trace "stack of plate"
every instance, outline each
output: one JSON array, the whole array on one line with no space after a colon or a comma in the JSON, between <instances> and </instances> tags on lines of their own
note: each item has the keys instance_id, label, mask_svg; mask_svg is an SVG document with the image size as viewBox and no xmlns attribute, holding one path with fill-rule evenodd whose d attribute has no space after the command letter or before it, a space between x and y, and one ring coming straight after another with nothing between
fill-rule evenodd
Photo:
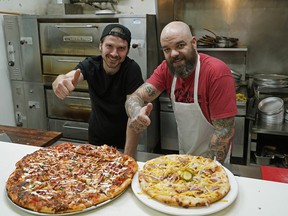
<instances>
[{"instance_id":1,"label":"stack of plate","mask_svg":"<svg viewBox=\"0 0 288 216\"><path fill-rule=\"evenodd\" d=\"M260 120L269 124L276 124L281 123L283 122L284 114L284 102L281 98L277 97L269 97L264 99L258 104L259 116Z\"/></svg>"}]
</instances>

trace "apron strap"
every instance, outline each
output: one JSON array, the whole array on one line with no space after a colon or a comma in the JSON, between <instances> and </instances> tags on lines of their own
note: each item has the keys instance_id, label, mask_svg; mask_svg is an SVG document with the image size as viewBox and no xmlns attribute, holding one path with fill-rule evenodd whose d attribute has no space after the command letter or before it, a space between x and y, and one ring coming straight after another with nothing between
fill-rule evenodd
<instances>
[{"instance_id":1,"label":"apron strap","mask_svg":"<svg viewBox=\"0 0 288 216\"><path fill-rule=\"evenodd\" d=\"M198 85L199 81L200 69L200 57L198 53L197 59L197 63L195 73L194 88L194 103L198 103Z\"/></svg>"}]
</instances>

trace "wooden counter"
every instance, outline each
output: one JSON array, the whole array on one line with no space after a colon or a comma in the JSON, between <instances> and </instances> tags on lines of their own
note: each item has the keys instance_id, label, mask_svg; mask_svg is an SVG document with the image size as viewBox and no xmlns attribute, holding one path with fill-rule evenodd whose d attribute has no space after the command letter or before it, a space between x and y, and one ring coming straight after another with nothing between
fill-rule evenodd
<instances>
[{"instance_id":1,"label":"wooden counter","mask_svg":"<svg viewBox=\"0 0 288 216\"><path fill-rule=\"evenodd\" d=\"M42 147L51 145L62 137L62 132L51 131L32 129L19 127L7 126L0 125L0 133L6 133L9 137L13 143L25 144L26 145L37 146Z\"/></svg>"}]
</instances>

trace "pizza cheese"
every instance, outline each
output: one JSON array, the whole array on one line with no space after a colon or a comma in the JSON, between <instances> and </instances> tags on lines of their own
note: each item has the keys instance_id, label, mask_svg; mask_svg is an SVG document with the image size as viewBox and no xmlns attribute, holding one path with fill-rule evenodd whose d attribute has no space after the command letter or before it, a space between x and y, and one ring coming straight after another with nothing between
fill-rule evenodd
<instances>
[{"instance_id":1,"label":"pizza cheese","mask_svg":"<svg viewBox=\"0 0 288 216\"><path fill-rule=\"evenodd\" d=\"M138 176L141 189L154 199L172 206L178 206L186 208L200 206L208 206L224 197L230 191L230 186L228 177L222 165L216 161L201 156L183 155L166 155L147 161L141 171L140 169Z\"/></svg>"},{"instance_id":2,"label":"pizza cheese","mask_svg":"<svg viewBox=\"0 0 288 216\"><path fill-rule=\"evenodd\" d=\"M115 197L125 190L130 184L134 174L138 168L137 162L133 158L123 154L116 149L107 145L99 146L84 144L76 146L71 143L63 143L58 145L40 149L31 154L27 155L16 163L16 169L9 177L6 184L7 193L10 199L16 204L22 207L36 212L56 214L81 211Z\"/></svg>"}]
</instances>

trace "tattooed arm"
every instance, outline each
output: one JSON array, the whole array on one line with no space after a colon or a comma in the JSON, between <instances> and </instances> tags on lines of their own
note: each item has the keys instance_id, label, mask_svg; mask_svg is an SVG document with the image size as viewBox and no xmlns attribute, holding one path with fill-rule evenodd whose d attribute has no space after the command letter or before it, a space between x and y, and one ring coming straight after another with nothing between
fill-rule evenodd
<instances>
[{"instance_id":1,"label":"tattooed arm","mask_svg":"<svg viewBox=\"0 0 288 216\"><path fill-rule=\"evenodd\" d=\"M126 101L125 106L127 114L130 119L129 123L129 127L133 128L137 133L139 133L143 131L150 125L151 121L149 117L151 111L152 111L153 107L152 103L148 102L151 102L158 97L161 93L156 87L146 82L141 86L131 95L129 97ZM144 104L148 103L147 105Z\"/></svg>"},{"instance_id":2,"label":"tattooed arm","mask_svg":"<svg viewBox=\"0 0 288 216\"><path fill-rule=\"evenodd\" d=\"M208 151L204 153L203 157L208 157L212 159L216 158L220 163L224 163L224 161L226 157L230 147L232 145L235 129L235 122L234 117L229 117L231 118L228 118L213 120L212 123L215 128L215 130L211 138L209 149Z\"/></svg>"}]
</instances>

